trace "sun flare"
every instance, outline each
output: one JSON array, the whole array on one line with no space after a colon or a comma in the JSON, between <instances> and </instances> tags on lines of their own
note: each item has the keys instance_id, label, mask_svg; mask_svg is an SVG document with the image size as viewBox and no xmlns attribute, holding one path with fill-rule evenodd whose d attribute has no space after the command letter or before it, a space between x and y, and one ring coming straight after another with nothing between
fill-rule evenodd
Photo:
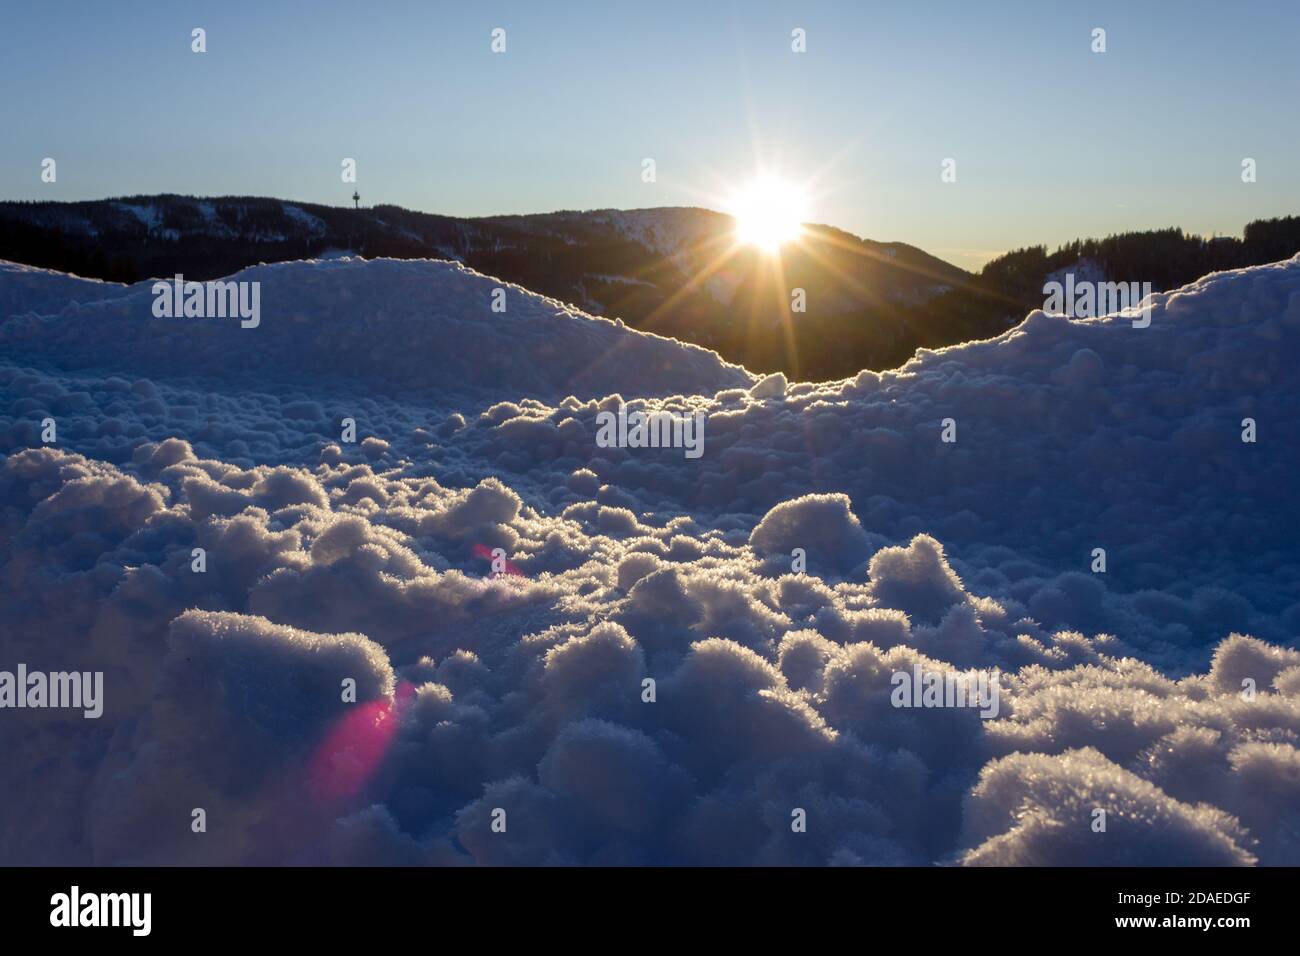
<instances>
[{"instance_id":1,"label":"sun flare","mask_svg":"<svg viewBox=\"0 0 1300 956\"><path fill-rule=\"evenodd\" d=\"M756 246L769 253L777 252L782 245L799 237L807 214L807 199L802 189L776 177L765 176L753 180L734 195L730 203L730 210L736 221L736 237L739 242Z\"/></svg>"}]
</instances>

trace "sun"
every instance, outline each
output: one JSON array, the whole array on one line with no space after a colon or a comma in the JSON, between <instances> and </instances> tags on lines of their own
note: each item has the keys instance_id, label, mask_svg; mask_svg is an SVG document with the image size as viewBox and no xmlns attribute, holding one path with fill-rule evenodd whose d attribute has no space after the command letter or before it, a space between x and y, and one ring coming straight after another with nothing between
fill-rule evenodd
<instances>
[{"instance_id":1,"label":"sun","mask_svg":"<svg viewBox=\"0 0 1300 956\"><path fill-rule=\"evenodd\" d=\"M763 176L750 182L735 193L728 206L736 222L736 237L739 242L755 246L769 253L776 253L782 245L799 237L807 214L807 199L802 189L777 177Z\"/></svg>"}]
</instances>

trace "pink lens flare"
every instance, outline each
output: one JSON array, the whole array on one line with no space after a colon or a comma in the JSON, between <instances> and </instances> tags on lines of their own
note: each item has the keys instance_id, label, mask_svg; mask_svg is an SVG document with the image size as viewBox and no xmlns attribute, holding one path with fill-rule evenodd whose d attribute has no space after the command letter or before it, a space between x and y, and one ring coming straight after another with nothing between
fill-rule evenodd
<instances>
[{"instance_id":1,"label":"pink lens flare","mask_svg":"<svg viewBox=\"0 0 1300 956\"><path fill-rule=\"evenodd\" d=\"M309 792L316 798L330 800L356 796L373 776L386 754L396 732L401 710L415 694L414 685L406 681L399 681L393 699L379 699L355 705L339 718L316 750L308 764L307 783Z\"/></svg>"},{"instance_id":2,"label":"pink lens flare","mask_svg":"<svg viewBox=\"0 0 1300 956\"><path fill-rule=\"evenodd\" d=\"M475 557L484 559L490 561L493 559L492 549L480 543L473 544L472 552ZM515 576L524 576L524 572L516 565L507 559L504 573Z\"/></svg>"}]
</instances>

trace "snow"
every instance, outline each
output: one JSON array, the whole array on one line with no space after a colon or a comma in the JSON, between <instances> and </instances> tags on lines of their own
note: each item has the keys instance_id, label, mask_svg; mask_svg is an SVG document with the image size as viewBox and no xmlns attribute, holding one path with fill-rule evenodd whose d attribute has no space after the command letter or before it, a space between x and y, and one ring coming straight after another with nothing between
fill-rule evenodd
<instances>
[{"instance_id":1,"label":"snow","mask_svg":"<svg viewBox=\"0 0 1300 956\"><path fill-rule=\"evenodd\" d=\"M654 288L653 283L633 277L592 273L586 277L602 282L622 284Z\"/></svg>"},{"instance_id":2,"label":"snow","mask_svg":"<svg viewBox=\"0 0 1300 956\"><path fill-rule=\"evenodd\" d=\"M12 825L0 825L0 863L148 863L1277 864L1300 864L1294 809L1300 804L1300 529L1291 497L1300 450L1300 259L1216 275L1155 297L1148 329L1119 316L1075 321L1036 312L995 340L922 353L902 368L819 384L756 377L699 348L636 332L447 262L342 259L257 266L234 278L262 282L262 323L151 318L149 282L126 288L6 264L0 267L0 596L3 664L104 671L104 717L36 710L0 712L0 787ZM704 454L596 447L596 415L624 403L632 410L705 413ZM966 708L894 709L890 675L915 669L995 675L1002 691L995 719ZM206 807L214 840L190 839L192 807ZM807 833L791 831L792 809L807 811ZM57 442L41 441L43 419L57 420ZM1242 442L1243 418L1256 420L1257 442ZM496 287L506 289L507 312L490 311ZM193 548L205 549L207 571L191 570ZM1094 548L1106 549L1106 573L1093 572ZM342 440L343 418L356 420L356 442Z\"/></svg>"},{"instance_id":3,"label":"snow","mask_svg":"<svg viewBox=\"0 0 1300 956\"><path fill-rule=\"evenodd\" d=\"M91 302L122 295L129 289L124 285L93 279L87 279L43 269L0 260L0 317L29 313L38 315L59 311L70 303Z\"/></svg>"},{"instance_id":4,"label":"snow","mask_svg":"<svg viewBox=\"0 0 1300 956\"><path fill-rule=\"evenodd\" d=\"M115 208L134 217L151 233L158 228L162 220L161 211L153 204L138 205L118 202L112 204Z\"/></svg>"},{"instance_id":5,"label":"snow","mask_svg":"<svg viewBox=\"0 0 1300 956\"><path fill-rule=\"evenodd\" d=\"M1067 275L1072 275L1075 286L1081 286L1086 283L1099 284L1109 281L1103 268L1100 264L1088 257L1081 257L1073 263L1050 273L1044 278L1044 286L1054 282L1065 286Z\"/></svg>"},{"instance_id":6,"label":"snow","mask_svg":"<svg viewBox=\"0 0 1300 956\"><path fill-rule=\"evenodd\" d=\"M689 208L651 208L635 210L597 210L590 214L592 221L610 225L628 238L665 257L669 258L691 252L695 246L714 238L718 214L702 216L700 210Z\"/></svg>"},{"instance_id":7,"label":"snow","mask_svg":"<svg viewBox=\"0 0 1300 956\"><path fill-rule=\"evenodd\" d=\"M258 265L229 277L236 282L260 282L262 311L267 317L253 336L237 322L197 319L160 320L152 316L152 283L141 283L102 306L72 306L58 314L5 325L0 332L6 347L43 355L57 355L60 361L151 375L206 374L238 355L238 368L221 372L296 378L342 377L381 380L389 387L442 395L453 389L561 399L570 394L604 395L620 387L635 395L709 390L751 382L750 375L705 350L632 330L605 319L593 317L456 263L428 260L344 259ZM632 374L614 368L614 358L624 348L638 353ZM504 311L493 311L495 289L504 291Z\"/></svg>"},{"instance_id":8,"label":"snow","mask_svg":"<svg viewBox=\"0 0 1300 956\"><path fill-rule=\"evenodd\" d=\"M717 301L723 304L730 303L741 280L739 272L725 266L718 268L714 263L708 268L702 268L704 260L715 257L720 219L729 222L731 217L694 208L652 208L633 210L597 210L588 214L592 222L610 225L622 235L661 256L674 262L683 275L692 276L709 273L703 287Z\"/></svg>"},{"instance_id":9,"label":"snow","mask_svg":"<svg viewBox=\"0 0 1300 956\"><path fill-rule=\"evenodd\" d=\"M325 222L317 216L309 213L297 206L285 202L281 207L284 214L289 218L304 227L309 234L316 235L323 235L327 229Z\"/></svg>"}]
</instances>

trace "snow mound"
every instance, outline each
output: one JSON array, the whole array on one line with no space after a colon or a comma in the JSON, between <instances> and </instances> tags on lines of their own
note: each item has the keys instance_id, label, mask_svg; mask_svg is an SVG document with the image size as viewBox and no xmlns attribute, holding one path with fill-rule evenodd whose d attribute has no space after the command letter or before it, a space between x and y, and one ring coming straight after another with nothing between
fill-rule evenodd
<instances>
[{"instance_id":1,"label":"snow mound","mask_svg":"<svg viewBox=\"0 0 1300 956\"><path fill-rule=\"evenodd\" d=\"M71 303L88 303L121 296L129 291L130 287L120 284L85 278L31 266L0 260L0 320L19 313L46 314L60 311Z\"/></svg>"},{"instance_id":2,"label":"snow mound","mask_svg":"<svg viewBox=\"0 0 1300 956\"><path fill-rule=\"evenodd\" d=\"M264 304L296 288L301 322L282 299L257 328L146 334L147 289L35 319L21 304L4 324L0 385L0 666L103 671L103 717L50 708L7 712L0 726L2 817L0 863L853 864L1300 864L1295 808L1300 801L1300 520L1290 498L1300 460L1300 258L1217 276L1154 298L1149 328L1121 316L1077 322L1036 312L997 340L924 353L899 370L828 383L767 383L669 341L639 336L509 288L506 314L486 312L494 281L446 263L300 263L247 270L267 282ZM636 392L624 376L664 393L627 402L631 410L704 414L704 450L598 447L596 418ZM996 707L898 705L897 675L932 674L954 687L997 686ZM517 364L499 388L540 394L455 405L464 392L490 386L506 357ZM391 385L439 393L438 403L383 395ZM210 840L191 840L190 813L206 807ZM410 354L421 343L452 341L466 349ZM356 417L355 441L337 434L343 413ZM301 352L302 380L276 365ZM595 392L570 394L581 366ZM563 353L524 360L549 340ZM266 384L235 372L246 357Z\"/></svg>"},{"instance_id":3,"label":"snow mound","mask_svg":"<svg viewBox=\"0 0 1300 956\"><path fill-rule=\"evenodd\" d=\"M705 349L626 328L622 323L595 317L452 262L434 260L338 259L253 266L221 281L260 283L258 324L244 328L239 318L156 317L151 281L128 288L95 283L118 292L110 301L67 304L92 284L55 273L23 271L14 266L0 276L0 302L9 314L30 298L23 312L50 312L0 324L0 343L7 353L55 359L63 368L109 368L160 377L244 375L266 381L344 378L399 393L431 395L480 391L560 400L568 395L659 395L752 385L753 377Z\"/></svg>"}]
</instances>

